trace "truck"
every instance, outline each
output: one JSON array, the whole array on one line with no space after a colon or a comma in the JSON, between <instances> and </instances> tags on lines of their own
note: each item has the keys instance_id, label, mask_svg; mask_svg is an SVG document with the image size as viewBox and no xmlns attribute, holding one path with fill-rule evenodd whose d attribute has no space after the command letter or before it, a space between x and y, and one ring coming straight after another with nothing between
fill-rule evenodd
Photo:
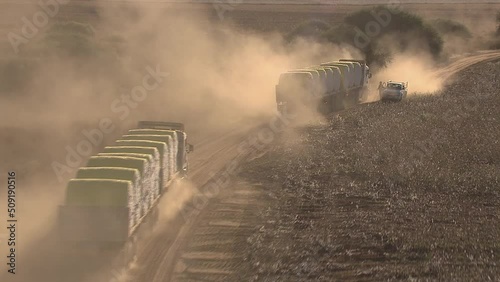
<instances>
[{"instance_id":1,"label":"truck","mask_svg":"<svg viewBox=\"0 0 500 282\"><path fill-rule=\"evenodd\" d=\"M318 88L319 82L319 74L315 71L302 71L298 70L296 71L290 71L280 75L279 82L276 86L276 100L278 112L282 114L286 112L292 112L297 111L301 106L314 107L314 98L321 94Z\"/></svg>"},{"instance_id":2,"label":"truck","mask_svg":"<svg viewBox=\"0 0 500 282\"><path fill-rule=\"evenodd\" d=\"M78 169L74 178L69 181L66 188L64 203L59 207L58 220L58 227L61 241L68 247L80 249L107 250L117 250L124 253L119 256L128 259L135 251L138 229L145 225L151 226L158 219L158 203L161 196L167 192L170 185L177 179L185 177L188 171L188 161L187 154L193 151L195 147L187 142L187 135L182 123L141 121L136 129L129 130L125 136L139 136L129 139L123 138L116 140L115 144L106 147L98 154L89 158L85 166Z\"/></svg>"},{"instance_id":3,"label":"truck","mask_svg":"<svg viewBox=\"0 0 500 282\"><path fill-rule=\"evenodd\" d=\"M342 59L341 60L323 63L319 65L306 68L299 68L281 74L276 89L276 100L278 112L283 114L286 111L296 111L301 108L307 108L320 113L325 114L338 110L346 108L358 103L362 93L367 87L371 74L369 68L364 60Z\"/></svg>"},{"instance_id":4,"label":"truck","mask_svg":"<svg viewBox=\"0 0 500 282\"><path fill-rule=\"evenodd\" d=\"M380 99L382 102L389 101L394 101L399 102L406 98L408 91L408 82L401 82L389 81L385 83L381 82L379 84L379 91Z\"/></svg>"}]
</instances>

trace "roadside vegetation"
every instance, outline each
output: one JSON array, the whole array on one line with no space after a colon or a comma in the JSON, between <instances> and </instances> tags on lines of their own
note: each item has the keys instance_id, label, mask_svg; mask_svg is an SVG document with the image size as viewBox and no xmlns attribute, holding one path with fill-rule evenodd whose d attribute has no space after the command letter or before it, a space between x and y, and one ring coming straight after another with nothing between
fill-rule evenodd
<instances>
[{"instance_id":1,"label":"roadside vegetation","mask_svg":"<svg viewBox=\"0 0 500 282\"><path fill-rule=\"evenodd\" d=\"M364 9L351 13L345 17L342 24L335 26L329 26L323 22L319 25L318 21L311 21L300 24L297 28L289 33L287 39L291 41L298 37L311 37L315 39L330 42L336 44L344 44L360 50L365 56L368 63L373 66L385 67L390 61L394 52L402 52L413 49L424 50L436 58L440 56L443 49L443 40L438 30L428 23L421 17L411 13L386 6L377 6L372 8ZM451 21L441 23L442 29L448 32L463 32L467 31L459 26L452 25ZM378 29L373 27L373 23L378 24ZM370 33L370 28L378 32ZM453 28L461 29L456 31Z\"/></svg>"},{"instance_id":2,"label":"roadside vegetation","mask_svg":"<svg viewBox=\"0 0 500 282\"><path fill-rule=\"evenodd\" d=\"M372 8L364 9L354 12L346 16L341 24L332 25L324 21L312 20L303 22L286 35L286 40L291 43L298 38L304 38L321 42L328 42L333 44L345 46L359 50L364 56L369 64L374 69L386 67L391 61L395 53L402 53L409 51L426 52L437 60L444 60L450 55L485 48L500 49L500 11L496 17L497 28L493 36L485 39L478 38L474 40L474 35L467 26L455 20L449 19L426 19L413 13L386 6L377 6ZM369 34L370 30L377 31L372 23L377 23L379 31L374 34ZM364 44L357 44L360 40ZM368 32L369 36L363 38Z\"/></svg>"}]
</instances>

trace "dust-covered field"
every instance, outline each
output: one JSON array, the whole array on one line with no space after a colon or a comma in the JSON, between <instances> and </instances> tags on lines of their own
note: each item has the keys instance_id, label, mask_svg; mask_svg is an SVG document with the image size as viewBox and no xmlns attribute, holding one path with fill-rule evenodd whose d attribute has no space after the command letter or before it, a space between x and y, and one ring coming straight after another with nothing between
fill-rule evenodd
<instances>
[{"instance_id":1,"label":"dust-covered field","mask_svg":"<svg viewBox=\"0 0 500 282\"><path fill-rule=\"evenodd\" d=\"M241 177L254 184L255 190L267 193L266 206L261 208L260 219L262 225L247 241L247 255L252 265L253 279L266 281L345 280L377 281L386 280L426 279L448 281L494 281L500 279L500 229L498 225L500 210L500 125L498 111L500 104L500 62L490 62L470 68L456 76L455 82L436 95L411 97L402 103L379 103L369 104L336 114L319 124L287 129L265 156L248 163Z\"/></svg>"}]
</instances>

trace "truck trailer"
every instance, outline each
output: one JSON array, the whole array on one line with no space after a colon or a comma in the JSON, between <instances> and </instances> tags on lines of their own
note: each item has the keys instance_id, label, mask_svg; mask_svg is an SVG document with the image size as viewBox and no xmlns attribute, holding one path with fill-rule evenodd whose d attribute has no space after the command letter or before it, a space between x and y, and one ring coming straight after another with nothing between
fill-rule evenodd
<instances>
[{"instance_id":1,"label":"truck trailer","mask_svg":"<svg viewBox=\"0 0 500 282\"><path fill-rule=\"evenodd\" d=\"M143 225L156 222L158 214L157 205L162 195L166 192L173 181L186 176L188 169L188 161L187 154L193 150L193 146L187 143L187 136L183 124L166 122L140 122L138 128L131 130L113 145L105 147L98 155L90 157L85 166L78 169L75 177L68 182L64 202L59 208L58 226L61 241L69 246L79 248L90 248L100 250L117 250L124 253L119 256L130 257L135 251L137 230Z\"/></svg>"},{"instance_id":2,"label":"truck trailer","mask_svg":"<svg viewBox=\"0 0 500 282\"><path fill-rule=\"evenodd\" d=\"M285 111L295 111L300 108L308 108L323 114L342 109L358 103L363 91L367 88L369 78L372 78L369 69L364 60L342 59L341 60L323 63L319 65L302 69L297 69L281 74L276 89L276 100L278 112L282 113Z\"/></svg>"}]
</instances>

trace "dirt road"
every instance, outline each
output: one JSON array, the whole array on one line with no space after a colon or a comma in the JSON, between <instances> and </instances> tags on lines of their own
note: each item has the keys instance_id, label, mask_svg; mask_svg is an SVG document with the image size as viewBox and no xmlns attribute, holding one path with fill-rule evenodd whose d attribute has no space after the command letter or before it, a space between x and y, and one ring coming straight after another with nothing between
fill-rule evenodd
<instances>
[{"instance_id":1,"label":"dirt road","mask_svg":"<svg viewBox=\"0 0 500 282\"><path fill-rule=\"evenodd\" d=\"M447 80L451 78L455 74L467 68L479 63L497 60L500 59L500 51L484 51L474 54L465 56L458 58L453 62L447 66L442 68L435 72L435 76L442 78L443 80Z\"/></svg>"},{"instance_id":2,"label":"dirt road","mask_svg":"<svg viewBox=\"0 0 500 282\"><path fill-rule=\"evenodd\" d=\"M190 157L190 175L188 179L189 185L194 187L194 193L179 212L157 232L148 239L148 241L138 254L139 259L134 268L127 272L129 281L168 281L172 274L175 261L180 248L185 244L184 240L192 231L197 224L200 214L204 213L204 209L211 198L217 198L226 191L226 181L244 158L252 151L256 150L250 144L255 132L265 124L257 122L237 127L225 134L198 142L195 146L195 151ZM217 188L210 190L205 189L211 185L217 185ZM212 194L207 198L208 191ZM170 197L168 192L164 197Z\"/></svg>"},{"instance_id":3,"label":"dirt road","mask_svg":"<svg viewBox=\"0 0 500 282\"><path fill-rule=\"evenodd\" d=\"M189 281L199 279L210 281L231 280L235 282L246 258L237 255L248 238L255 230L256 215L262 207L259 203L262 198L267 196L260 191L256 191L244 183L232 183L231 188L223 191L219 194L202 210L196 210L186 221L182 220L176 223L182 225L160 232L141 253L141 257L138 263L139 269L134 272L131 281L151 281L155 282L175 280ZM201 188L211 178L207 171L219 171L228 162L238 157L238 146L260 126L249 126L228 133L214 140L208 141L199 146L197 153L192 155L192 181ZM487 51L471 55L459 59L435 73L441 77L447 79L468 67L482 62L500 59L500 52L491 52ZM243 161L241 154L237 162ZM179 230L176 234L173 230Z\"/></svg>"}]
</instances>

